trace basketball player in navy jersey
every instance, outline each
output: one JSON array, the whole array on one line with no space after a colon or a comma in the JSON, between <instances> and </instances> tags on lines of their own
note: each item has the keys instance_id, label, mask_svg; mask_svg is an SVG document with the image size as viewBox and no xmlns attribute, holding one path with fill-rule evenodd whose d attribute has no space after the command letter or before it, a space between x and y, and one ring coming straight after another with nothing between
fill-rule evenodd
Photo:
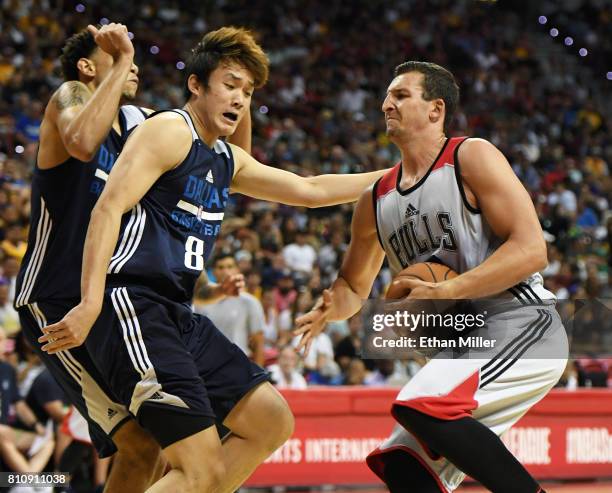
<instances>
[{"instance_id":1,"label":"basketball player in navy jersey","mask_svg":"<svg viewBox=\"0 0 612 493\"><path fill-rule=\"evenodd\" d=\"M48 326L39 341L48 343L43 349L53 354L85 343L105 380L146 430L157 439L173 469L149 491L235 491L257 466L292 434L293 418L284 400L268 381L268 375L222 335L206 317L194 315L190 307L195 283L218 235L230 190L258 198L309 207L332 205L355 200L381 173L305 178L259 163L239 147L223 142L219 137L232 134L248 110L253 89L263 86L268 76L268 59L246 30L224 27L205 36L194 50L185 71L188 102L183 110L164 111L147 119L132 135L114 168L92 215L84 251L81 302L58 323ZM222 447L213 423L220 420L233 432Z\"/></svg>"},{"instance_id":2,"label":"basketball player in navy jersey","mask_svg":"<svg viewBox=\"0 0 612 493\"><path fill-rule=\"evenodd\" d=\"M109 456L117 450L109 435L114 433L114 440L119 449L107 482L107 491L143 491L149 483L159 454L156 442L130 418L125 409L102 382L93 363L83 347L51 355L40 351L37 340L43 327L52 320L58 320L75 304L71 300L79 298L80 266L83 245L90 213L102 189L109 172L130 131L147 116L145 110L131 105L120 106L121 102L134 99L138 85L138 67L133 63L134 50L124 25L111 23L98 30L92 26L68 39L62 51L62 67L66 80L52 96L46 108L41 127L40 145L32 185L32 215L28 247L17 280L15 303L24 333L73 403L88 422L92 440L101 456Z\"/></svg>"},{"instance_id":3,"label":"basketball player in navy jersey","mask_svg":"<svg viewBox=\"0 0 612 493\"><path fill-rule=\"evenodd\" d=\"M447 129L458 102L459 90L451 73L436 64L409 61L397 67L383 104L388 137L401 150L401 161L361 196L353 217L351 242L337 280L308 313L298 319L296 334L302 334L301 346L308 350L313 338L324 329L326 322L349 318L360 310L386 255L394 275L410 265L434 259L449 266L461 275L435 284L414 279L396 280L410 290L410 299L475 299L476 306L494 295L497 312L487 318L487 330L502 342L498 353L486 359L457 358L442 353L431 359L401 391L391 410L397 423L391 436L368 457L368 465L394 492L437 493L455 490L467 473L495 493L535 493L543 490L498 438L554 386L566 366L567 338L554 306L554 296L542 287L542 278L537 272L547 264L545 241L532 202L501 152L486 140L466 137L447 138ZM543 357L546 348L555 348Z\"/></svg>"}]
</instances>

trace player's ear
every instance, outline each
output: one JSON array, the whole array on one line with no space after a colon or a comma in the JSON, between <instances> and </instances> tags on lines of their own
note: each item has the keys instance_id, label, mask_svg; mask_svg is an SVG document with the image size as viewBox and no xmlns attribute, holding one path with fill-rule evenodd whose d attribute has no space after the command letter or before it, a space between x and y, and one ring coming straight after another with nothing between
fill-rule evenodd
<instances>
[{"instance_id":1,"label":"player's ear","mask_svg":"<svg viewBox=\"0 0 612 493\"><path fill-rule=\"evenodd\" d=\"M191 74L188 78L188 83L187 81L189 91L192 95L199 96L202 88L200 82L198 78L195 74Z\"/></svg>"},{"instance_id":2,"label":"player's ear","mask_svg":"<svg viewBox=\"0 0 612 493\"><path fill-rule=\"evenodd\" d=\"M77 67L79 71L87 77L95 77L96 71L95 63L91 59L85 58L80 58L77 62Z\"/></svg>"},{"instance_id":3,"label":"player's ear","mask_svg":"<svg viewBox=\"0 0 612 493\"><path fill-rule=\"evenodd\" d=\"M433 106L430 112L429 117L431 122L434 123L439 121L444 118L445 104L443 99L439 99L432 100Z\"/></svg>"}]
</instances>

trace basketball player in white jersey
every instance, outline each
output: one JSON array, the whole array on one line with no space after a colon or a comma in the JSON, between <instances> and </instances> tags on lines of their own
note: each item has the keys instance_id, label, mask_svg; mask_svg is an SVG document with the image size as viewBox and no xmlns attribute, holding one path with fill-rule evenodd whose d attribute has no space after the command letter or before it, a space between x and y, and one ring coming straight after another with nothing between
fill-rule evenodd
<instances>
[{"instance_id":1,"label":"basketball player in white jersey","mask_svg":"<svg viewBox=\"0 0 612 493\"><path fill-rule=\"evenodd\" d=\"M388 137L401 150L401 161L360 197L353 218L351 242L338 278L310 312L298 319L296 334L303 334L301 344L307 351L313 339L329 321L347 319L360 310L386 255L394 275L409 265L434 259L451 267L461 275L453 279L433 284L414 279L402 281L411 290L410 299L475 299L496 298L495 310L486 321L490 337L498 339L497 353L484 358L454 357L442 352L428 362L400 392L391 409L397 423L390 437L368 456L368 465L395 492L435 493L453 491L468 474L496 493L535 493L544 491L498 438L554 386L566 366L567 338L554 306L554 296L543 288L539 272L547 263L545 242L532 202L501 152L486 140L474 138L447 138L446 131L458 102L459 90L451 73L436 64L410 61L397 67L383 104Z\"/></svg>"}]
</instances>

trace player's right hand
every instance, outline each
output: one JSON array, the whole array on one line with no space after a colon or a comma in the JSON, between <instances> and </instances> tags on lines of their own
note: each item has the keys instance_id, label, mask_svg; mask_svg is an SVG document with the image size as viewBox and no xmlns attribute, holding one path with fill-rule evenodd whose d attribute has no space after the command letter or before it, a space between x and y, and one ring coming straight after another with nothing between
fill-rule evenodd
<instances>
[{"instance_id":1,"label":"player's right hand","mask_svg":"<svg viewBox=\"0 0 612 493\"><path fill-rule=\"evenodd\" d=\"M323 293L322 297L317 300L311 311L301 316L296 319L296 330L292 331L294 336L302 335L297 348L298 351L304 349L304 358L308 355L311 346L314 339L325 329L333 301L333 292L327 288Z\"/></svg>"},{"instance_id":2,"label":"player's right hand","mask_svg":"<svg viewBox=\"0 0 612 493\"><path fill-rule=\"evenodd\" d=\"M79 346L84 342L100 312L100 310L83 303L82 302L66 314L63 319L42 329L44 335L38 338L38 342L46 344L40 348L49 354L53 354Z\"/></svg>"},{"instance_id":3,"label":"player's right hand","mask_svg":"<svg viewBox=\"0 0 612 493\"><path fill-rule=\"evenodd\" d=\"M128 31L125 25L118 23L111 23L103 26L99 29L92 25L88 25L87 29L92 34L97 45L104 51L116 59L122 56L132 60L134 56L134 47L128 35Z\"/></svg>"}]
</instances>

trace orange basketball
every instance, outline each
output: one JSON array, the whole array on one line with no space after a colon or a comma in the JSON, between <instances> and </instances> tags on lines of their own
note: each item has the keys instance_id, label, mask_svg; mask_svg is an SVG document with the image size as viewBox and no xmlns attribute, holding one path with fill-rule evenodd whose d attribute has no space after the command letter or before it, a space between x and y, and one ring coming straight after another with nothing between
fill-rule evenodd
<instances>
[{"instance_id":1,"label":"orange basketball","mask_svg":"<svg viewBox=\"0 0 612 493\"><path fill-rule=\"evenodd\" d=\"M408 267L403 270L395 276L386 293L386 299L398 299L403 298L409 295L410 290L402 286L396 282L402 278L414 278L429 282L439 282L457 277L458 274L449 267L444 264L429 262L415 264Z\"/></svg>"}]
</instances>

